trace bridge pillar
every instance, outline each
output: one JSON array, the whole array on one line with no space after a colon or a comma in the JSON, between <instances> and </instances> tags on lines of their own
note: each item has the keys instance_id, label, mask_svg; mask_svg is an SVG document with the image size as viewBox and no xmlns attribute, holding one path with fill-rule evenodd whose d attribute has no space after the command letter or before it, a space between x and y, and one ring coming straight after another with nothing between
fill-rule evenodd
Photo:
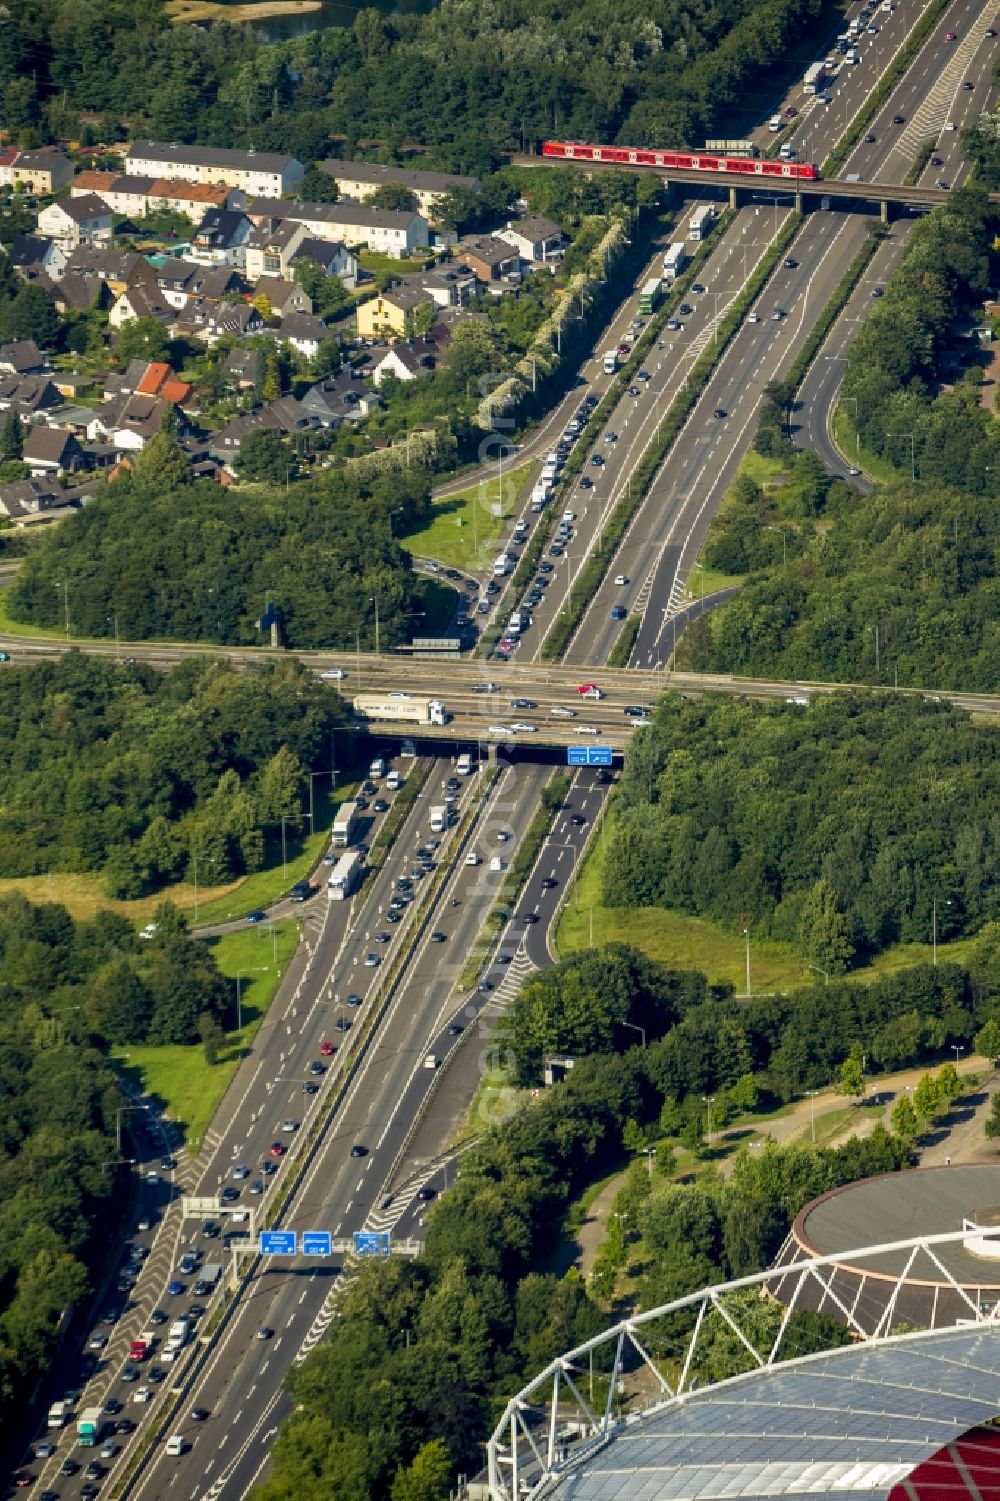
<instances>
[{"instance_id":1,"label":"bridge pillar","mask_svg":"<svg viewBox=\"0 0 1000 1501\"><path fill-rule=\"evenodd\" d=\"M803 195L800 191L796 191L794 197L794 211L796 214L801 216L803 213Z\"/></svg>"},{"instance_id":2,"label":"bridge pillar","mask_svg":"<svg viewBox=\"0 0 1000 1501\"><path fill-rule=\"evenodd\" d=\"M729 206L731 210L735 210L738 206L737 194L738 190L735 186L730 186L729 191Z\"/></svg>"},{"instance_id":3,"label":"bridge pillar","mask_svg":"<svg viewBox=\"0 0 1000 1501\"><path fill-rule=\"evenodd\" d=\"M486 747L486 759L489 766L495 766L497 762L498 752L498 747L496 743L491 742L487 742Z\"/></svg>"},{"instance_id":4,"label":"bridge pillar","mask_svg":"<svg viewBox=\"0 0 1000 1501\"><path fill-rule=\"evenodd\" d=\"M888 200L882 200L880 203L880 217L882 222L888 224L890 221L890 204Z\"/></svg>"}]
</instances>

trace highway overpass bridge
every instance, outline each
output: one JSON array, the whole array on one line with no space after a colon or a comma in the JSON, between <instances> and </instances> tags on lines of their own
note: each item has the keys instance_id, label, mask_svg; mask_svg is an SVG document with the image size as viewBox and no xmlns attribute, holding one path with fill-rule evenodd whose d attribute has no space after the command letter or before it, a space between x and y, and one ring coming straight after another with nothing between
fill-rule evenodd
<instances>
[{"instance_id":1,"label":"highway overpass bridge","mask_svg":"<svg viewBox=\"0 0 1000 1501\"><path fill-rule=\"evenodd\" d=\"M830 199L830 206L853 207L859 202L878 206L883 220L889 220L893 207L902 207L924 212L949 201L949 190L913 184L866 183L859 180L785 178L747 172L731 173L714 170L685 169L680 171L619 163L605 163L567 158L559 163L591 172L610 170L654 173L668 185L722 188L728 189L730 204L735 209L742 193L744 197L761 192L791 199L799 212L823 199ZM533 166L553 165L553 159L534 155L518 155L511 158L516 165ZM1000 203L1000 193L990 193L990 203Z\"/></svg>"},{"instance_id":2,"label":"highway overpass bridge","mask_svg":"<svg viewBox=\"0 0 1000 1501\"><path fill-rule=\"evenodd\" d=\"M0 646L11 654L13 666L51 658L73 649L120 660L124 669L133 661L144 661L163 671L190 657L210 655L244 668L293 656L315 674L337 671L344 675L331 682L348 702L358 693L408 694L414 702L434 698L443 701L451 718L444 726L359 721L357 727L384 738L412 738L426 745L505 747L522 757L557 758L570 745L607 745L620 758L635 731L634 719L670 687L689 697L707 693L778 701L802 708L816 695L847 691L914 694L945 702L982 716L1000 718L1000 695L812 682L797 682L631 668L587 668L532 662L500 664L464 659L436 660L352 652L299 651L176 643L144 643L28 638L0 635ZM602 690L600 700L579 693L590 682ZM513 731L513 724L533 725L534 730ZM514 700L527 700L530 706L514 706Z\"/></svg>"}]
</instances>

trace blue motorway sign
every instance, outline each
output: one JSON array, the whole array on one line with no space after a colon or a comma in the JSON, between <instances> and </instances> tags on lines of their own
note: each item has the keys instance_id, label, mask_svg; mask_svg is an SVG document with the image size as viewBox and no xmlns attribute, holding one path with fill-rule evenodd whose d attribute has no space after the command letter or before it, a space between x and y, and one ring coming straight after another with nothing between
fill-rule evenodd
<instances>
[{"instance_id":1,"label":"blue motorway sign","mask_svg":"<svg viewBox=\"0 0 1000 1501\"><path fill-rule=\"evenodd\" d=\"M371 1232L355 1232L353 1236L354 1250L357 1256L374 1256L389 1257L391 1248L391 1232L373 1231Z\"/></svg>"},{"instance_id":2,"label":"blue motorway sign","mask_svg":"<svg viewBox=\"0 0 1000 1501\"><path fill-rule=\"evenodd\" d=\"M567 765L579 767L594 766L611 766L613 757L612 747L606 746L595 746L582 745L567 747Z\"/></svg>"},{"instance_id":3,"label":"blue motorway sign","mask_svg":"<svg viewBox=\"0 0 1000 1501\"><path fill-rule=\"evenodd\" d=\"M260 1231L259 1246L260 1253L264 1255L277 1255L294 1256L297 1252L297 1232L289 1230Z\"/></svg>"},{"instance_id":4,"label":"blue motorway sign","mask_svg":"<svg viewBox=\"0 0 1000 1501\"><path fill-rule=\"evenodd\" d=\"M327 1257L332 1254L332 1236L330 1232L314 1231L302 1231L302 1253L307 1256Z\"/></svg>"}]
</instances>

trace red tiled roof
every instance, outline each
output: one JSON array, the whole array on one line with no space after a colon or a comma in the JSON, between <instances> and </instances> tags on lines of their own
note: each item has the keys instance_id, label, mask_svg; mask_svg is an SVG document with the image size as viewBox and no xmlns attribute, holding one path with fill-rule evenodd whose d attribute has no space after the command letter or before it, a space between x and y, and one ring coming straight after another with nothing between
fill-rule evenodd
<instances>
[{"instance_id":1,"label":"red tiled roof","mask_svg":"<svg viewBox=\"0 0 1000 1501\"><path fill-rule=\"evenodd\" d=\"M150 362L136 388L136 394L153 395L159 394L164 384L172 374L171 368L168 364L160 362Z\"/></svg>"},{"instance_id":2,"label":"red tiled roof","mask_svg":"<svg viewBox=\"0 0 1000 1501\"><path fill-rule=\"evenodd\" d=\"M174 377L166 381L161 388L159 394L164 400L176 404L180 404L190 396L192 389L191 384L182 381Z\"/></svg>"},{"instance_id":3,"label":"red tiled roof","mask_svg":"<svg viewBox=\"0 0 1000 1501\"><path fill-rule=\"evenodd\" d=\"M153 181L147 196L152 199L174 199L199 202L214 205L223 205L233 189L223 184L199 184L176 179L161 178Z\"/></svg>"},{"instance_id":4,"label":"red tiled roof","mask_svg":"<svg viewBox=\"0 0 1000 1501\"><path fill-rule=\"evenodd\" d=\"M111 189L113 184L121 174L113 171L84 170L76 174L71 185L71 192L75 195L79 192L87 193L92 192L101 193Z\"/></svg>"}]
</instances>

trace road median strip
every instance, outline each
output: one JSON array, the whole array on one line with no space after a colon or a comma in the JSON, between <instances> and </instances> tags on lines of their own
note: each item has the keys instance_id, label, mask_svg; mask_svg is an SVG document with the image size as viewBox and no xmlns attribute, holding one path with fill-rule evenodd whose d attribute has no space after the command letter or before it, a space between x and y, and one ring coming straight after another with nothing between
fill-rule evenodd
<instances>
[{"instance_id":1,"label":"road median strip","mask_svg":"<svg viewBox=\"0 0 1000 1501\"><path fill-rule=\"evenodd\" d=\"M542 661L557 661L562 658L589 607L628 528L643 503L659 469L741 324L799 231L802 221L800 216L792 213L771 243L742 290L736 296L717 327L716 338L696 360L683 385L671 403L655 435L630 478L628 492L619 498L585 565L570 591L570 601L554 622L541 650Z\"/></svg>"}]
</instances>

